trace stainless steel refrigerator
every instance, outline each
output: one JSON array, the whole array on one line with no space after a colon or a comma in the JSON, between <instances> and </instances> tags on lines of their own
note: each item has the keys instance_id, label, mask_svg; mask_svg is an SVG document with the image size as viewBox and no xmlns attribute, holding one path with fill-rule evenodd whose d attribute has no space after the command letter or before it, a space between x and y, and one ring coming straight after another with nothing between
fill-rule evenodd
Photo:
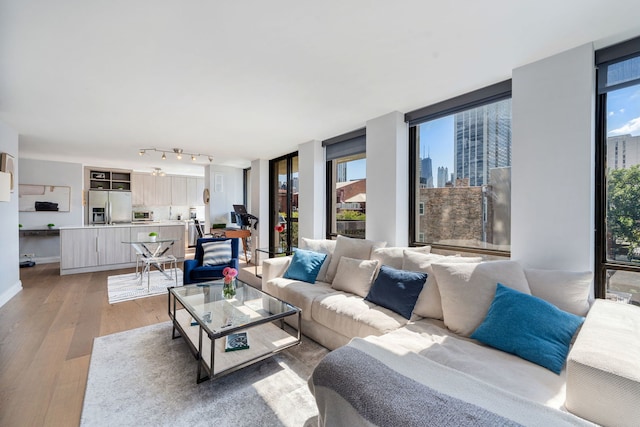
<instances>
[{"instance_id":1,"label":"stainless steel refrigerator","mask_svg":"<svg viewBox=\"0 0 640 427\"><path fill-rule=\"evenodd\" d=\"M99 191L89 190L88 204L89 208L88 212L90 224L100 224L129 223L132 221L132 207L131 192L127 191Z\"/></svg>"}]
</instances>

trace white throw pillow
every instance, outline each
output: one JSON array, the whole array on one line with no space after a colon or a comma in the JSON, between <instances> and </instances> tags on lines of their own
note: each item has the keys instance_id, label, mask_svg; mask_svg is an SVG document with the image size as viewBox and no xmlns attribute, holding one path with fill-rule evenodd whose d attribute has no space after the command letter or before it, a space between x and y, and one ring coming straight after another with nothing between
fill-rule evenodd
<instances>
[{"instance_id":1,"label":"white throw pillow","mask_svg":"<svg viewBox=\"0 0 640 427\"><path fill-rule=\"evenodd\" d=\"M434 263L432 266L441 296L444 322L449 329L456 333L467 337L471 335L484 319L494 298L498 283L527 294L531 294L524 271L520 264L514 261L491 261L479 263Z\"/></svg>"},{"instance_id":2,"label":"white throw pillow","mask_svg":"<svg viewBox=\"0 0 640 427\"><path fill-rule=\"evenodd\" d=\"M355 259L347 257L341 257L334 280L331 286L335 289L355 294L365 298L368 293L372 283L373 278L377 269L378 262L374 260L369 260Z\"/></svg>"},{"instance_id":3,"label":"white throw pillow","mask_svg":"<svg viewBox=\"0 0 640 427\"><path fill-rule=\"evenodd\" d=\"M331 258L336 246L336 240L322 239L311 239L302 237L300 240L300 248L326 254L328 254L324 261L315 281L326 282L326 273L331 260Z\"/></svg>"},{"instance_id":4,"label":"white throw pillow","mask_svg":"<svg viewBox=\"0 0 640 427\"><path fill-rule=\"evenodd\" d=\"M421 246L417 247L389 247L377 248L372 250L370 258L379 262L379 266L386 265L398 269L403 269L402 267L404 255L404 251L410 251L418 253L426 254L430 253L431 246Z\"/></svg>"},{"instance_id":5,"label":"white throw pillow","mask_svg":"<svg viewBox=\"0 0 640 427\"><path fill-rule=\"evenodd\" d=\"M426 254L409 251L405 251L403 259L402 270L414 271L427 273L427 279L419 296L414 308L412 320L416 320L416 316L443 320L443 315L441 297L437 284L436 278L432 268L432 264L437 262L456 263L478 263L482 261L482 257L471 257L449 256L434 254Z\"/></svg>"},{"instance_id":6,"label":"white throw pillow","mask_svg":"<svg viewBox=\"0 0 640 427\"><path fill-rule=\"evenodd\" d=\"M588 271L582 272L576 272L553 270L526 269L524 270L531 292L531 294L553 304L560 309L574 314L580 316L586 316L590 306L589 302L590 292L592 285L593 273Z\"/></svg>"},{"instance_id":7,"label":"white throw pillow","mask_svg":"<svg viewBox=\"0 0 640 427\"><path fill-rule=\"evenodd\" d=\"M336 240L336 245L326 274L325 281L331 283L334 279L341 257L347 257L357 259L366 260L370 259L370 256L373 249L386 246L386 242L379 242L363 239L358 239L346 237L339 235Z\"/></svg>"}]
</instances>

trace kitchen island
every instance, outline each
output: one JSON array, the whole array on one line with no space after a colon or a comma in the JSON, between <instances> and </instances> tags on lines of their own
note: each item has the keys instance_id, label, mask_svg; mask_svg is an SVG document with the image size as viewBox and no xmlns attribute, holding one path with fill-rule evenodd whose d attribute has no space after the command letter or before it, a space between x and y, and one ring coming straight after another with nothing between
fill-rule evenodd
<instances>
[{"instance_id":1,"label":"kitchen island","mask_svg":"<svg viewBox=\"0 0 640 427\"><path fill-rule=\"evenodd\" d=\"M160 237L175 239L174 243L167 253L175 256L179 261L183 261L185 256L185 222L171 221L138 224L91 225L74 227L60 227L60 274L63 275L135 267L136 261L136 254L130 244L122 242L127 242L148 236L150 232L156 232Z\"/></svg>"}]
</instances>

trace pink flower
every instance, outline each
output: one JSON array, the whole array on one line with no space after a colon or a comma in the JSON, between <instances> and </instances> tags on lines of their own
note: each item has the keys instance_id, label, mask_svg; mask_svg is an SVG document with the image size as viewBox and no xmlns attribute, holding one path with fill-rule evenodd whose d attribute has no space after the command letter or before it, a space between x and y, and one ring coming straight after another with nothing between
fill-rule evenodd
<instances>
[{"instance_id":1,"label":"pink flower","mask_svg":"<svg viewBox=\"0 0 640 427\"><path fill-rule=\"evenodd\" d=\"M225 280L227 278L231 279L236 277L238 275L238 271L234 268L229 267L225 267L223 270L223 275L225 276Z\"/></svg>"}]
</instances>

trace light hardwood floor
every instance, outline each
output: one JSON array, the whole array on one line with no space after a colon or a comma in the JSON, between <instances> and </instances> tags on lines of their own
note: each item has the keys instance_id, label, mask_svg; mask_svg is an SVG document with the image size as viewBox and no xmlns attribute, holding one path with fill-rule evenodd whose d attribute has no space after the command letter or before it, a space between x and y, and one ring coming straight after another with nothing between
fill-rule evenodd
<instances>
[{"instance_id":1,"label":"light hardwood floor","mask_svg":"<svg viewBox=\"0 0 640 427\"><path fill-rule=\"evenodd\" d=\"M167 321L167 295L151 297L109 305L107 295L107 276L126 273L132 269L59 276L59 263L38 265L20 270L23 290L0 309L0 426L75 426L79 424L93 341L96 337Z\"/></svg>"}]
</instances>

